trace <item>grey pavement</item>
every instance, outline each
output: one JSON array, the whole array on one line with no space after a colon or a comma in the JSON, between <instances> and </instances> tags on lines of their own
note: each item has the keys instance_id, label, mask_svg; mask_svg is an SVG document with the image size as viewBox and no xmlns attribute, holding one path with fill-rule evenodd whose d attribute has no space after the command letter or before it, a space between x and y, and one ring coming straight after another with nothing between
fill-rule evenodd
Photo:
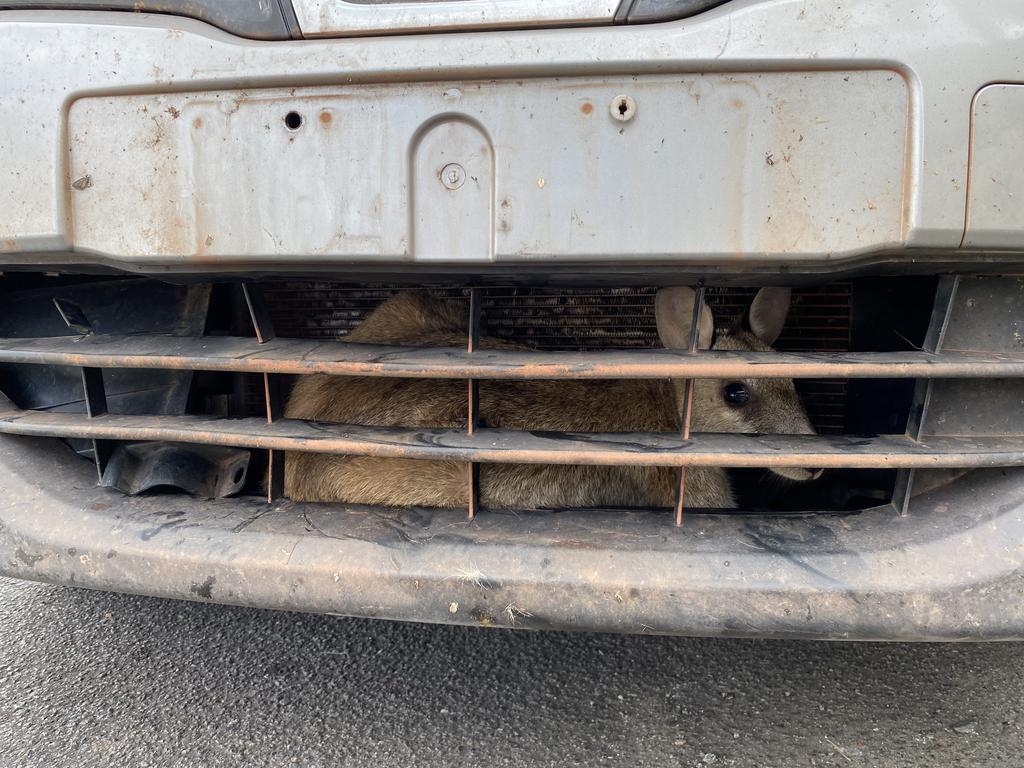
<instances>
[{"instance_id":1,"label":"grey pavement","mask_svg":"<svg viewBox=\"0 0 1024 768\"><path fill-rule=\"evenodd\" d=\"M293 614L105 594L0 579L0 766L696 766L936 766L1024 766L1024 645L903 645L749 641L526 632L419 625Z\"/></svg>"}]
</instances>

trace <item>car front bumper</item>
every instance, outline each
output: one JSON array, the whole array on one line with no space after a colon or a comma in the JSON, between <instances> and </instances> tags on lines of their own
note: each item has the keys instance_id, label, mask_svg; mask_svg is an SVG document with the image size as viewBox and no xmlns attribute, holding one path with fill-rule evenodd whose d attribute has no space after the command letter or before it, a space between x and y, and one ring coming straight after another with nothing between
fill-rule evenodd
<instances>
[{"instance_id":1,"label":"car front bumper","mask_svg":"<svg viewBox=\"0 0 1024 768\"><path fill-rule=\"evenodd\" d=\"M129 497L95 486L94 468L53 439L0 439L0 572L14 577L164 597L344 615L489 626L673 634L844 639L955 640L1024 639L1024 469L982 470L915 499L914 515L899 518L889 506L854 515L793 518L693 515L682 529L673 528L667 514L609 512L488 513L468 522L461 511L343 509L286 502L268 504L249 499L202 501L184 496Z\"/></svg>"},{"instance_id":2,"label":"car front bumper","mask_svg":"<svg viewBox=\"0 0 1024 768\"><path fill-rule=\"evenodd\" d=\"M419 283L433 271L524 280L542 273L652 284L709 276L740 281L831 274L885 261L891 271L982 271L1011 262L1019 273L1024 243L1024 175L1013 161L1024 138L1024 5L941 0L922 13L917 2L869 0L847 10L827 1L731 2L691 20L646 26L264 42L239 39L191 19L97 12L0 12L0 264L4 270L130 271L153 275L365 274L380 268ZM982 470L914 499L912 514L899 518L889 507L846 516L777 519L694 515L680 531L659 514L610 512L488 513L468 523L459 512L390 511L164 496L128 498L95 486L95 474L57 441L0 439L0 572L18 577L163 596L307 611L454 623L642 632L875 639L1023 638L1024 476L1019 469ZM636 113L621 121L612 109L625 96Z\"/></svg>"},{"instance_id":3,"label":"car front bumper","mask_svg":"<svg viewBox=\"0 0 1024 768\"><path fill-rule=\"evenodd\" d=\"M904 267L952 255L977 264L1024 250L1024 226L1015 214L1024 179L1014 162L1024 123L1024 7L1012 0L977 5L966 0L942 0L923 13L916 2L873 0L838 10L832 2L770 0L729 3L688 20L650 25L270 42L240 39L190 18L108 12L0 11L0 110L0 251L7 266L204 273L434 266L466 270L581 265L622 268L658 265L733 272L749 269L824 270L882 259ZM446 186L441 171L451 167L466 183ZM636 109L618 120L614 106L625 97ZM289 113L297 114L302 127L288 128Z\"/></svg>"}]
</instances>

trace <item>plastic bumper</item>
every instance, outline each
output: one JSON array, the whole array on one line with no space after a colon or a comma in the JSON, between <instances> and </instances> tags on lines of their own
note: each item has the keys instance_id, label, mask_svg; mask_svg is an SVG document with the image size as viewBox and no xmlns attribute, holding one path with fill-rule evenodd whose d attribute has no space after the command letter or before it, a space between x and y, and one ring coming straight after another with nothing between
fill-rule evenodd
<instances>
[{"instance_id":1,"label":"plastic bumper","mask_svg":"<svg viewBox=\"0 0 1024 768\"><path fill-rule=\"evenodd\" d=\"M494 626L704 635L854 639L955 640L1024 638L1024 470L984 470L915 500L913 515L902 518L882 509L845 517L777 518L692 516L682 529L674 529L666 514L597 512L503 514L489 512L468 523L459 512L387 511L237 500L202 501L182 496L127 497L95 486L93 468L53 440L0 438L0 572L15 577L123 592L271 608L406 620Z\"/></svg>"},{"instance_id":2,"label":"plastic bumper","mask_svg":"<svg viewBox=\"0 0 1024 768\"><path fill-rule=\"evenodd\" d=\"M0 89L0 251L6 266L223 273L314 269L479 268L662 265L705 273L712 269L828 270L882 261L906 268L925 260L984 262L1020 253L1024 239L1015 201L1024 193L1024 175L1014 171L1024 108L1020 36L1024 11L1015 0L992 0L981 13L970 0L942 0L925 16L912 0L871 0L840 14L832 2L730 2L691 20L653 25L268 42L239 39L189 18L96 12L0 12L0 69L7 75ZM618 114L627 99L636 109Z\"/></svg>"}]
</instances>

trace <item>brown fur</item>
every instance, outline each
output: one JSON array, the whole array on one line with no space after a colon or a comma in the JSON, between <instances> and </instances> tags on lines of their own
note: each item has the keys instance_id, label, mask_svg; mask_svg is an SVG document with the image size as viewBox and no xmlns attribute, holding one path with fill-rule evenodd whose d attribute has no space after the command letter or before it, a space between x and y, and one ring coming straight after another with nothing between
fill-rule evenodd
<instances>
[{"instance_id":1,"label":"brown fur","mask_svg":"<svg viewBox=\"0 0 1024 768\"><path fill-rule=\"evenodd\" d=\"M592 432L674 432L678 430L678 382L636 380L632 381L480 381L480 415L487 428ZM285 464L285 494L298 501L335 501L402 506L463 507L467 502L467 465L455 462L389 459L289 452ZM285 414L288 418L377 426L465 428L467 408L465 381L315 376L302 377L291 394ZM480 467L481 504L493 508L542 508L620 506L671 507L677 472L672 468L485 464ZM751 403L741 410L728 407L721 399L722 381L699 380L694 388L693 431L736 432L811 432L790 380L750 380ZM459 347L465 344L466 308L462 303L436 300L424 292L405 292L382 304L347 338L350 342ZM692 468L687 471L685 502L690 507L732 507L736 504L724 469ZM770 348L749 332L738 331L720 336L714 349L764 350ZM505 341L482 337L481 349L519 348Z\"/></svg>"}]
</instances>

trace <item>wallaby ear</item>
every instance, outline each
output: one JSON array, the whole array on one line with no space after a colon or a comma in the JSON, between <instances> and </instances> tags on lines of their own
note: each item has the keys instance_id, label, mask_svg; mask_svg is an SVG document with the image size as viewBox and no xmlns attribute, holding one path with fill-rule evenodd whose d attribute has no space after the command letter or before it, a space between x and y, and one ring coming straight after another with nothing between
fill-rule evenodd
<instances>
[{"instance_id":1,"label":"wallaby ear","mask_svg":"<svg viewBox=\"0 0 1024 768\"><path fill-rule=\"evenodd\" d=\"M752 332L765 343L770 345L774 343L781 333L789 310L791 298L791 289L779 287L766 287L759 290L750 307L747 318L749 326Z\"/></svg>"},{"instance_id":2,"label":"wallaby ear","mask_svg":"<svg viewBox=\"0 0 1024 768\"><path fill-rule=\"evenodd\" d=\"M659 289L656 294L655 303L656 326L662 343L666 349L689 349L696 293L689 287L679 286ZM707 349L711 346L714 330L714 320L710 308L704 304L698 324L698 348Z\"/></svg>"}]
</instances>

